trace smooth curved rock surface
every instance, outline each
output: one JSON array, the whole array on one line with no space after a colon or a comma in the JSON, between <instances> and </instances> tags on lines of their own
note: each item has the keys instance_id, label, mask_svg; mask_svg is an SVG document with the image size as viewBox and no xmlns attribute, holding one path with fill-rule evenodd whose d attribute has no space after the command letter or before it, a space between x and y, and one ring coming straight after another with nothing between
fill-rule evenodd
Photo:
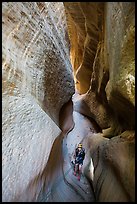
<instances>
[{"instance_id":1,"label":"smooth curved rock surface","mask_svg":"<svg viewBox=\"0 0 137 204\"><path fill-rule=\"evenodd\" d=\"M135 88L135 54L134 50L135 40L135 2L65 2L65 11L62 2L3 2L2 27L2 49L3 76L2 74L3 108L2 122L3 134L2 156L3 162L3 201L34 202L38 201L85 202L90 201L105 202L122 201L131 202L135 201ZM71 161L76 144L81 140L86 150L86 157L83 168L81 183L72 174ZM69 56L70 44L71 48L70 58L74 71L75 86L81 95L73 98L75 105L72 119L73 104L70 100L74 91L74 84ZM89 121L96 119L100 133L97 133ZM68 24L69 39L68 39L65 12ZM62 105L69 101L66 107Z\"/></svg>"},{"instance_id":2,"label":"smooth curved rock surface","mask_svg":"<svg viewBox=\"0 0 137 204\"><path fill-rule=\"evenodd\" d=\"M77 90L82 94L87 92L90 86L91 76L92 75L94 59L96 54L97 47L99 40L101 22L103 9L103 3L87 2L74 2L76 3L68 2L64 2L65 9L66 13L68 26L68 30L71 46L71 61L73 66L76 85Z\"/></svg>"},{"instance_id":3,"label":"smooth curved rock surface","mask_svg":"<svg viewBox=\"0 0 137 204\"><path fill-rule=\"evenodd\" d=\"M34 193L25 194L22 198L20 198L24 191L27 187L32 179L40 172L43 170L48 160L51 148L55 139L62 132L59 128L51 119L41 108L35 101L35 100L32 96L20 97L10 96L8 99L8 95L6 99L4 96L2 109L3 113L2 118L3 125L2 129L3 133L2 140L2 198L3 202L20 201L27 201L32 199Z\"/></svg>"},{"instance_id":4,"label":"smooth curved rock surface","mask_svg":"<svg viewBox=\"0 0 137 204\"><path fill-rule=\"evenodd\" d=\"M109 70L109 80L107 85L105 89L107 98L109 104L113 109L117 117L119 125L125 130L135 130L135 6L134 2L120 3L110 3L106 4L106 9L105 18L106 26L104 40L104 46L105 52L104 53L107 59L106 66Z\"/></svg>"},{"instance_id":5,"label":"smooth curved rock surface","mask_svg":"<svg viewBox=\"0 0 137 204\"><path fill-rule=\"evenodd\" d=\"M32 2L3 2L2 7L2 39L3 79L3 92L7 92L8 95L17 95L20 93L24 95L28 93L32 94L42 108L54 121L58 125L60 107L69 100L74 92L74 85L71 64L69 58L69 41L67 37L66 23L63 4L59 2L46 3Z\"/></svg>"},{"instance_id":6,"label":"smooth curved rock surface","mask_svg":"<svg viewBox=\"0 0 137 204\"><path fill-rule=\"evenodd\" d=\"M57 138L53 146L46 169L43 172L43 178L41 177L43 182L43 186L37 200L39 202L95 202L94 192L91 184L84 175L84 171L89 171L87 168L91 161L90 154L88 150L88 134L97 132L95 124L92 124L86 117L79 113L74 111L72 115L68 110L70 106L68 103L64 108L64 112L62 112L64 118L68 123L68 120L72 121L73 116L74 125L70 122L67 124L68 132L66 135L63 133ZM86 150L86 156L84 162L81 179L79 182L73 174L73 168L71 164L76 146L81 141ZM66 132L66 127L65 123L63 123L61 129ZM79 123L81 124L79 127Z\"/></svg>"},{"instance_id":7,"label":"smooth curved rock surface","mask_svg":"<svg viewBox=\"0 0 137 204\"><path fill-rule=\"evenodd\" d=\"M135 7L134 2L123 2L119 3L107 2L102 3L96 2L76 2L73 6L73 2L65 2L64 4L66 12L71 49L71 60L75 75L75 86L78 92L81 94L85 93L85 102L89 108L92 115L102 129L113 127L113 134L116 135L127 129L132 131L135 127L135 111L134 107L135 101ZM129 107L130 115L126 108L126 107ZM94 11L92 12L86 12L88 11Z\"/></svg>"},{"instance_id":8,"label":"smooth curved rock surface","mask_svg":"<svg viewBox=\"0 0 137 204\"><path fill-rule=\"evenodd\" d=\"M81 94L80 101L81 111L96 120L96 121L103 131L99 138L95 133L95 136L91 146L91 157L93 159L96 166L94 174L94 188L97 200L98 202L115 201L130 201L134 202L135 198L135 188L134 184L135 180L135 153L134 149L135 137L134 131L135 131L135 2L104 2L100 3L86 2L78 2L73 6L73 2L66 2L65 5L69 34L70 42L72 46L71 59L76 78L75 80L77 92ZM88 69L84 70L83 65L83 58ZM87 12L89 9L95 12ZM83 80L88 82L83 84ZM79 106L75 108L79 111ZM89 46L91 41L93 45ZM103 140L107 141L105 145ZM94 19L90 17L94 15ZM125 181L125 174L126 176L126 184Z\"/></svg>"},{"instance_id":9,"label":"smooth curved rock surface","mask_svg":"<svg viewBox=\"0 0 137 204\"><path fill-rule=\"evenodd\" d=\"M32 201L37 194L34 184L34 190L24 195L24 193L34 178L44 170L53 144L57 136L60 135L61 131L59 127L59 113L62 105L69 101L74 91L74 85L71 65L69 55L69 43L66 26L63 3L57 2L3 2L2 5L2 109L2 179L3 183L2 192L2 198L4 202L19 201Z\"/></svg>"},{"instance_id":10,"label":"smooth curved rock surface","mask_svg":"<svg viewBox=\"0 0 137 204\"><path fill-rule=\"evenodd\" d=\"M95 192L97 202L135 202L135 135L134 131L126 131L118 136L110 139L101 137L103 136L100 133L89 136L89 142L88 140L90 150L90 154L93 161L93 165L95 169L94 174L93 185Z\"/></svg>"}]
</instances>

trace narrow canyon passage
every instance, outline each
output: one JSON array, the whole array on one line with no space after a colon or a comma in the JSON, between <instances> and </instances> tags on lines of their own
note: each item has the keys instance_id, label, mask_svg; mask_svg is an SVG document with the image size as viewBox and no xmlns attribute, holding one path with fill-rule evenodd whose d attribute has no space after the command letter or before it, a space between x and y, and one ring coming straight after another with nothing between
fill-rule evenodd
<instances>
[{"instance_id":1,"label":"narrow canyon passage","mask_svg":"<svg viewBox=\"0 0 137 204\"><path fill-rule=\"evenodd\" d=\"M98 132L98 127L87 118L78 112L72 110L75 108L75 103L76 97L78 100L78 96L76 93L73 97L73 105L71 101L70 101L62 108L60 116L60 120L61 128L63 132L56 140L53 146L48 163L47 164L47 169L44 171L46 175L43 175L43 180L45 177L45 182L44 186L39 195L37 201L40 202L94 202L95 200L93 189L91 183L87 179L84 174L84 170L85 170L90 160L91 160L89 151L88 150L87 137L88 139L88 133L93 133ZM84 147L86 151L86 154L83 166L81 179L79 182L73 174L73 168L71 162L73 159L74 151L76 147L79 142L82 142Z\"/></svg>"},{"instance_id":2,"label":"narrow canyon passage","mask_svg":"<svg viewBox=\"0 0 137 204\"><path fill-rule=\"evenodd\" d=\"M135 2L10 2L2 2L2 9L2 202L109 202L135 202L135 197L135 48ZM84 146L86 154L82 170L82 175L80 182L73 174L74 150L80 141Z\"/></svg>"}]
</instances>

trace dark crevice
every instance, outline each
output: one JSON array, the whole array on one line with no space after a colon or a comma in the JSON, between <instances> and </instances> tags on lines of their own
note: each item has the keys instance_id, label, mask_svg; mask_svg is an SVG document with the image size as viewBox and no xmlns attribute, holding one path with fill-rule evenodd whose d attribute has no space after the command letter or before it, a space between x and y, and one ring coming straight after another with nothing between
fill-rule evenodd
<instances>
[{"instance_id":1,"label":"dark crevice","mask_svg":"<svg viewBox=\"0 0 137 204\"><path fill-rule=\"evenodd\" d=\"M74 126L73 115L73 106L72 97L68 102L64 104L60 110L59 117L59 126L60 128L65 134L72 130Z\"/></svg>"}]
</instances>

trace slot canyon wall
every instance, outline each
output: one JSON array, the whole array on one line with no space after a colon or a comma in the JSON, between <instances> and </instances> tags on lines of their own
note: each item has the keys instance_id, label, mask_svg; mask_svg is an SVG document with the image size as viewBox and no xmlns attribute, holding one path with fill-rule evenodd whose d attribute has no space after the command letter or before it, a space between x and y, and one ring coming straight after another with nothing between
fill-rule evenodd
<instances>
[{"instance_id":1,"label":"slot canyon wall","mask_svg":"<svg viewBox=\"0 0 137 204\"><path fill-rule=\"evenodd\" d=\"M81 98L81 103L84 110L79 110L84 114L93 118L99 125L102 129L102 132L91 136L89 140L89 146L94 167L94 175L93 184L97 201L103 202L107 201L111 202L126 201L135 201L135 114L135 6L134 2L108 2L104 3L96 2L65 2L64 4L66 13L71 49L70 57L74 72L75 85L78 93L83 94Z\"/></svg>"},{"instance_id":2,"label":"slot canyon wall","mask_svg":"<svg viewBox=\"0 0 137 204\"><path fill-rule=\"evenodd\" d=\"M2 2L2 196L3 202L17 201L19 198L25 201L31 201L39 194L34 187L32 192L23 197L24 192L37 175L41 174L47 163L54 140L62 133L59 127L59 114L63 105L70 100L75 91L75 87L80 96L81 110L78 105L75 101L75 110L93 118L103 131L96 134L88 135L88 144L94 167L94 177L90 178L91 172L85 172L86 176L92 182L97 202L111 201L135 201L135 195L135 109L135 55L134 51L135 39L135 4L132 2L108 2L104 3L88 2ZM73 81L72 67L74 74L74 79Z\"/></svg>"},{"instance_id":3,"label":"slot canyon wall","mask_svg":"<svg viewBox=\"0 0 137 204\"><path fill-rule=\"evenodd\" d=\"M68 101L69 101L74 92L74 83L72 73L72 67L69 58L69 42L67 32L66 21L64 11L63 3L57 2L48 3L40 2L3 2L2 5L2 196L3 202L17 201L29 184L45 167L49 156L52 145L56 138L61 132L59 125L59 113L62 106ZM31 192L28 197L23 196L23 201L31 201L35 192Z\"/></svg>"}]
</instances>

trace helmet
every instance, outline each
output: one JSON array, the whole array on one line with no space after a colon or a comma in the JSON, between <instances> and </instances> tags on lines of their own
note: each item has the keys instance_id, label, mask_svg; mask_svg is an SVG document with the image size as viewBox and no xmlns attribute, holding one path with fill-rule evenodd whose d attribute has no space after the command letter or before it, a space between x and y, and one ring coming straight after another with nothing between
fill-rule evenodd
<instances>
[{"instance_id":1,"label":"helmet","mask_svg":"<svg viewBox=\"0 0 137 204\"><path fill-rule=\"evenodd\" d=\"M78 147L82 148L82 144L80 143L79 142Z\"/></svg>"}]
</instances>

